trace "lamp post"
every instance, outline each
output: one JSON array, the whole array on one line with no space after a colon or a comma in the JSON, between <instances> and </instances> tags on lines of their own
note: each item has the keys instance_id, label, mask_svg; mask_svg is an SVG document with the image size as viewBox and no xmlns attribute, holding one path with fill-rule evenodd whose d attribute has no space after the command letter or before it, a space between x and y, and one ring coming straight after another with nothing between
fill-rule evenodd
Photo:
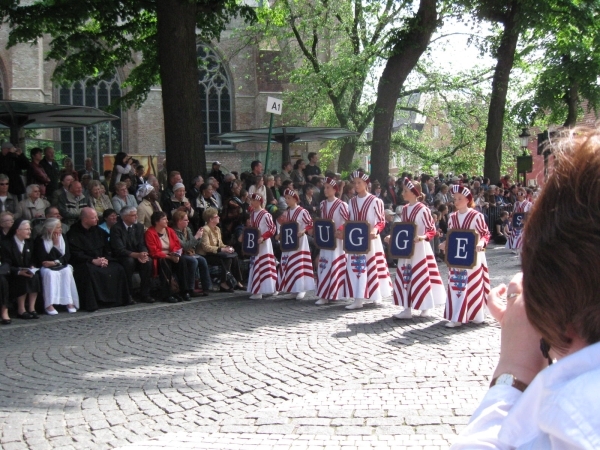
<instances>
[{"instance_id":1,"label":"lamp post","mask_svg":"<svg viewBox=\"0 0 600 450\"><path fill-rule=\"evenodd\" d=\"M523 127L520 135L519 136L520 146L522 150L522 157L527 157L527 151L529 140L531 136L527 128ZM526 183L526 174L527 170L525 168L521 168L521 172L519 172L519 162L520 158L517 156L517 181L519 181L519 174L522 173L523 177L523 185L527 184Z\"/></svg>"}]
</instances>

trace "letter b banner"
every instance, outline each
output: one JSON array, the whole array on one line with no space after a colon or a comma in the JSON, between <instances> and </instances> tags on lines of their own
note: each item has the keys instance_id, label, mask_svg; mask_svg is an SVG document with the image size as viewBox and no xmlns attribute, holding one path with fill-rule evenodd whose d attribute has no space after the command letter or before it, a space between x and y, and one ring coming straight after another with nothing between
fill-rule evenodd
<instances>
[{"instance_id":1,"label":"letter b banner","mask_svg":"<svg viewBox=\"0 0 600 450\"><path fill-rule=\"evenodd\" d=\"M314 229L314 240L316 247L322 250L335 250L337 242L335 236L335 225L333 221L328 219L316 219L313 221Z\"/></svg>"},{"instance_id":2,"label":"letter b banner","mask_svg":"<svg viewBox=\"0 0 600 450\"><path fill-rule=\"evenodd\" d=\"M474 230L456 229L452 229L448 231L446 242L446 262L449 267L461 269L470 269L474 267L477 261L477 253L476 248L479 236Z\"/></svg>"},{"instance_id":3,"label":"letter b banner","mask_svg":"<svg viewBox=\"0 0 600 450\"><path fill-rule=\"evenodd\" d=\"M392 258L398 258L407 259L412 257L414 253L414 239L416 235L416 226L414 223L406 222L398 222L393 225L390 236L389 253Z\"/></svg>"},{"instance_id":4,"label":"letter b banner","mask_svg":"<svg viewBox=\"0 0 600 450\"><path fill-rule=\"evenodd\" d=\"M291 251L297 250L299 247L299 239L298 237L299 227L297 222L290 222L280 226L280 238L281 250L286 252Z\"/></svg>"},{"instance_id":5,"label":"letter b banner","mask_svg":"<svg viewBox=\"0 0 600 450\"><path fill-rule=\"evenodd\" d=\"M246 227L243 232L243 236L242 249L243 253L252 256L257 256L259 249L259 245L258 240L261 236L258 228L252 227Z\"/></svg>"},{"instance_id":6,"label":"letter b banner","mask_svg":"<svg viewBox=\"0 0 600 450\"><path fill-rule=\"evenodd\" d=\"M365 254L369 252L370 248L370 226L369 222L363 221L347 221L344 227L344 249L346 253L353 254Z\"/></svg>"}]
</instances>

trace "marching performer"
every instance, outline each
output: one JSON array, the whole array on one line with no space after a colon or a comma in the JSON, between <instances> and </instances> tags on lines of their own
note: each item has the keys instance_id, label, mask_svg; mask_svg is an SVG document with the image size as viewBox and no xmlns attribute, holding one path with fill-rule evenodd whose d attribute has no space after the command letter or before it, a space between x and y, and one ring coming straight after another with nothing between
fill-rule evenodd
<instances>
[{"instance_id":1,"label":"marching performer","mask_svg":"<svg viewBox=\"0 0 600 450\"><path fill-rule=\"evenodd\" d=\"M369 252L365 254L355 254L347 256L347 297L351 297L356 300L345 308L348 310L362 308L365 301L371 301L376 304L381 303L382 299L392 295L392 287L383 247L379 234L385 226L384 206L382 201L367 191L369 178L361 169L352 173L351 178L357 195L350 200L349 207L349 220L356 221L368 221L371 225L371 243Z\"/></svg>"},{"instance_id":2,"label":"marching performer","mask_svg":"<svg viewBox=\"0 0 600 450\"><path fill-rule=\"evenodd\" d=\"M413 256L409 259L398 259L394 287L393 298L396 305L404 307L403 311L393 316L398 319L411 319L413 309L421 311L420 317L432 317L431 310L436 306L446 304L446 294L432 248L429 242L436 234L435 224L429 208L419 201L421 194L420 184L414 184L408 178L404 178L403 199L409 203L403 206L401 217L401 222L413 222L416 226L416 232ZM385 238L389 242L390 236Z\"/></svg>"},{"instance_id":3,"label":"marching performer","mask_svg":"<svg viewBox=\"0 0 600 450\"><path fill-rule=\"evenodd\" d=\"M321 249L318 261L317 276L317 295L321 298L314 304L321 305L328 304L330 300L337 300L346 297L346 256L343 247L342 234L343 224L348 220L349 216L348 207L346 203L336 197L336 193L340 191L335 179L327 177L324 183L324 193L327 198L320 203L321 218L331 220L334 222L336 233L336 248L332 250Z\"/></svg>"},{"instance_id":4,"label":"marching performer","mask_svg":"<svg viewBox=\"0 0 600 450\"><path fill-rule=\"evenodd\" d=\"M297 293L296 299L303 299L307 290L315 290L314 276L309 245L305 233L313 228L313 224L312 219L308 211L298 205L299 201L298 193L291 189L285 189L284 194L285 200L288 208L284 214L284 222L298 222L298 236L300 240L298 249L293 251L283 251L279 267L279 274L277 288L279 292Z\"/></svg>"},{"instance_id":5,"label":"marching performer","mask_svg":"<svg viewBox=\"0 0 600 450\"><path fill-rule=\"evenodd\" d=\"M527 194L524 188L519 188L517 192L517 200L514 204L513 213L527 213L531 209L533 205L527 198ZM507 240L506 248L511 249L516 249L519 253L522 246L523 232L523 228L512 228Z\"/></svg>"},{"instance_id":6,"label":"marching performer","mask_svg":"<svg viewBox=\"0 0 600 450\"><path fill-rule=\"evenodd\" d=\"M259 229L260 235L258 240L259 250L258 254L250 258L250 265L248 287L248 292L252 293L249 299L261 299L263 294L270 294L277 295L276 287L277 279L277 271L276 262L270 238L275 235L276 227L270 214L262 207L263 203L263 199L261 195L254 193L249 195L251 207L254 208L250 218L251 226Z\"/></svg>"},{"instance_id":7,"label":"marching performer","mask_svg":"<svg viewBox=\"0 0 600 450\"><path fill-rule=\"evenodd\" d=\"M485 302L490 290L488 269L484 249L489 241L490 235L485 218L481 213L473 209L474 204L472 194L468 188L455 185L451 188L454 195L454 203L457 211L451 214L448 223L448 229L471 229L476 231L479 237L476 249L476 265L471 269L465 269L449 268L448 295L444 316L449 321L444 326L449 327L457 327L467 322L482 323L485 318Z\"/></svg>"}]
</instances>

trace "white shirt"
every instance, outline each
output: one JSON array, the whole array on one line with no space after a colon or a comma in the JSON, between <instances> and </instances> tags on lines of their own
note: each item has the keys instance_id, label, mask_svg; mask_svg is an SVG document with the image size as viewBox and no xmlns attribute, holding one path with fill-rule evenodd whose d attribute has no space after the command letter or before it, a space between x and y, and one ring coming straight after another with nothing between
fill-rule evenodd
<instances>
[{"instance_id":1,"label":"white shirt","mask_svg":"<svg viewBox=\"0 0 600 450\"><path fill-rule=\"evenodd\" d=\"M24 246L25 242L18 239L17 236L14 236L14 239L16 243L20 253L23 253Z\"/></svg>"},{"instance_id":2,"label":"white shirt","mask_svg":"<svg viewBox=\"0 0 600 450\"><path fill-rule=\"evenodd\" d=\"M510 386L495 386L490 389L473 415L468 426L462 431L456 442L451 448L455 450L461 449L596 449L600 448L600 343L596 343L562 359L539 373L524 393Z\"/></svg>"}]
</instances>

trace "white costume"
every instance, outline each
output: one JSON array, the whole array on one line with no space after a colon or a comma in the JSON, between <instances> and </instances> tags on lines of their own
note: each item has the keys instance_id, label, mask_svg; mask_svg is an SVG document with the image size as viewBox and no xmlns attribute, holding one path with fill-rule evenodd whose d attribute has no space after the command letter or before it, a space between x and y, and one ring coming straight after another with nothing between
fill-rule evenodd
<instances>
[{"instance_id":1,"label":"white costume","mask_svg":"<svg viewBox=\"0 0 600 450\"><path fill-rule=\"evenodd\" d=\"M392 295L392 289L390 277L381 239L378 237L370 241L370 251L366 254L355 254L347 256L347 296L357 299L367 299L378 303L384 298ZM381 232L385 226L384 206L382 201L369 193L364 197L355 196L350 200L349 209L349 221L367 221L374 228Z\"/></svg>"},{"instance_id":2,"label":"white costume","mask_svg":"<svg viewBox=\"0 0 600 450\"><path fill-rule=\"evenodd\" d=\"M276 292L277 275L276 260L274 256L270 237L274 236L276 228L271 216L266 210L262 210L253 212L251 216L251 226L259 229L260 235L265 241L259 245L259 251L257 255L250 258L250 265L248 287L248 292L255 294L270 294Z\"/></svg>"},{"instance_id":3,"label":"white costume","mask_svg":"<svg viewBox=\"0 0 600 450\"><path fill-rule=\"evenodd\" d=\"M500 385L492 387L487 393L472 417L469 424L460 434L452 448L453 450L500 449L548 449L552 450L565 449L600 449L600 343L595 343L562 359L540 372L523 394L514 387Z\"/></svg>"},{"instance_id":4,"label":"white costume","mask_svg":"<svg viewBox=\"0 0 600 450\"><path fill-rule=\"evenodd\" d=\"M428 240L433 238L436 232L435 224L430 211L423 203L418 202L413 205L404 205L402 212L402 222L413 222L416 226L416 235L427 236L427 240L414 243L414 253L410 259L398 259L394 288L394 303L407 309L427 310L446 303L446 294L432 248Z\"/></svg>"},{"instance_id":5,"label":"white costume","mask_svg":"<svg viewBox=\"0 0 600 450\"><path fill-rule=\"evenodd\" d=\"M485 319L485 303L490 290L489 276L485 252L476 252L477 261L472 269L449 268L448 297L445 312L445 319L455 323L465 323L472 321L479 323ZM448 229L473 229L479 234L479 241L484 241L484 248L490 240L490 234L484 216L479 212L470 208L463 214L456 212L452 213L448 221Z\"/></svg>"},{"instance_id":6,"label":"white costume","mask_svg":"<svg viewBox=\"0 0 600 450\"><path fill-rule=\"evenodd\" d=\"M296 293L300 293L315 289L314 275L310 251L306 234L300 238L298 250L286 252L282 252L279 268L279 275L278 279L277 290L283 292ZM284 214L284 222L298 222L298 232L303 232L312 228L313 224L312 219L308 211L298 205L296 208L287 210Z\"/></svg>"},{"instance_id":7,"label":"white costume","mask_svg":"<svg viewBox=\"0 0 600 450\"><path fill-rule=\"evenodd\" d=\"M60 270L53 270L42 267L40 271L43 289L45 308L55 305L72 305L79 310L79 298L73 275L73 270L72 266L68 265ZM43 239L43 243L47 253L50 253L53 249L59 253L61 257L65 255L66 249L66 244L63 235L60 235L58 247L53 245L53 240Z\"/></svg>"},{"instance_id":8,"label":"white costume","mask_svg":"<svg viewBox=\"0 0 600 450\"><path fill-rule=\"evenodd\" d=\"M336 239L336 248L333 250L320 250L317 273L318 285L317 295L321 298L331 300L337 300L346 297L346 255L343 248L343 239ZM320 203L321 218L333 220L336 230L340 229L349 217L348 207L346 203L337 198L332 202L325 200Z\"/></svg>"}]
</instances>

